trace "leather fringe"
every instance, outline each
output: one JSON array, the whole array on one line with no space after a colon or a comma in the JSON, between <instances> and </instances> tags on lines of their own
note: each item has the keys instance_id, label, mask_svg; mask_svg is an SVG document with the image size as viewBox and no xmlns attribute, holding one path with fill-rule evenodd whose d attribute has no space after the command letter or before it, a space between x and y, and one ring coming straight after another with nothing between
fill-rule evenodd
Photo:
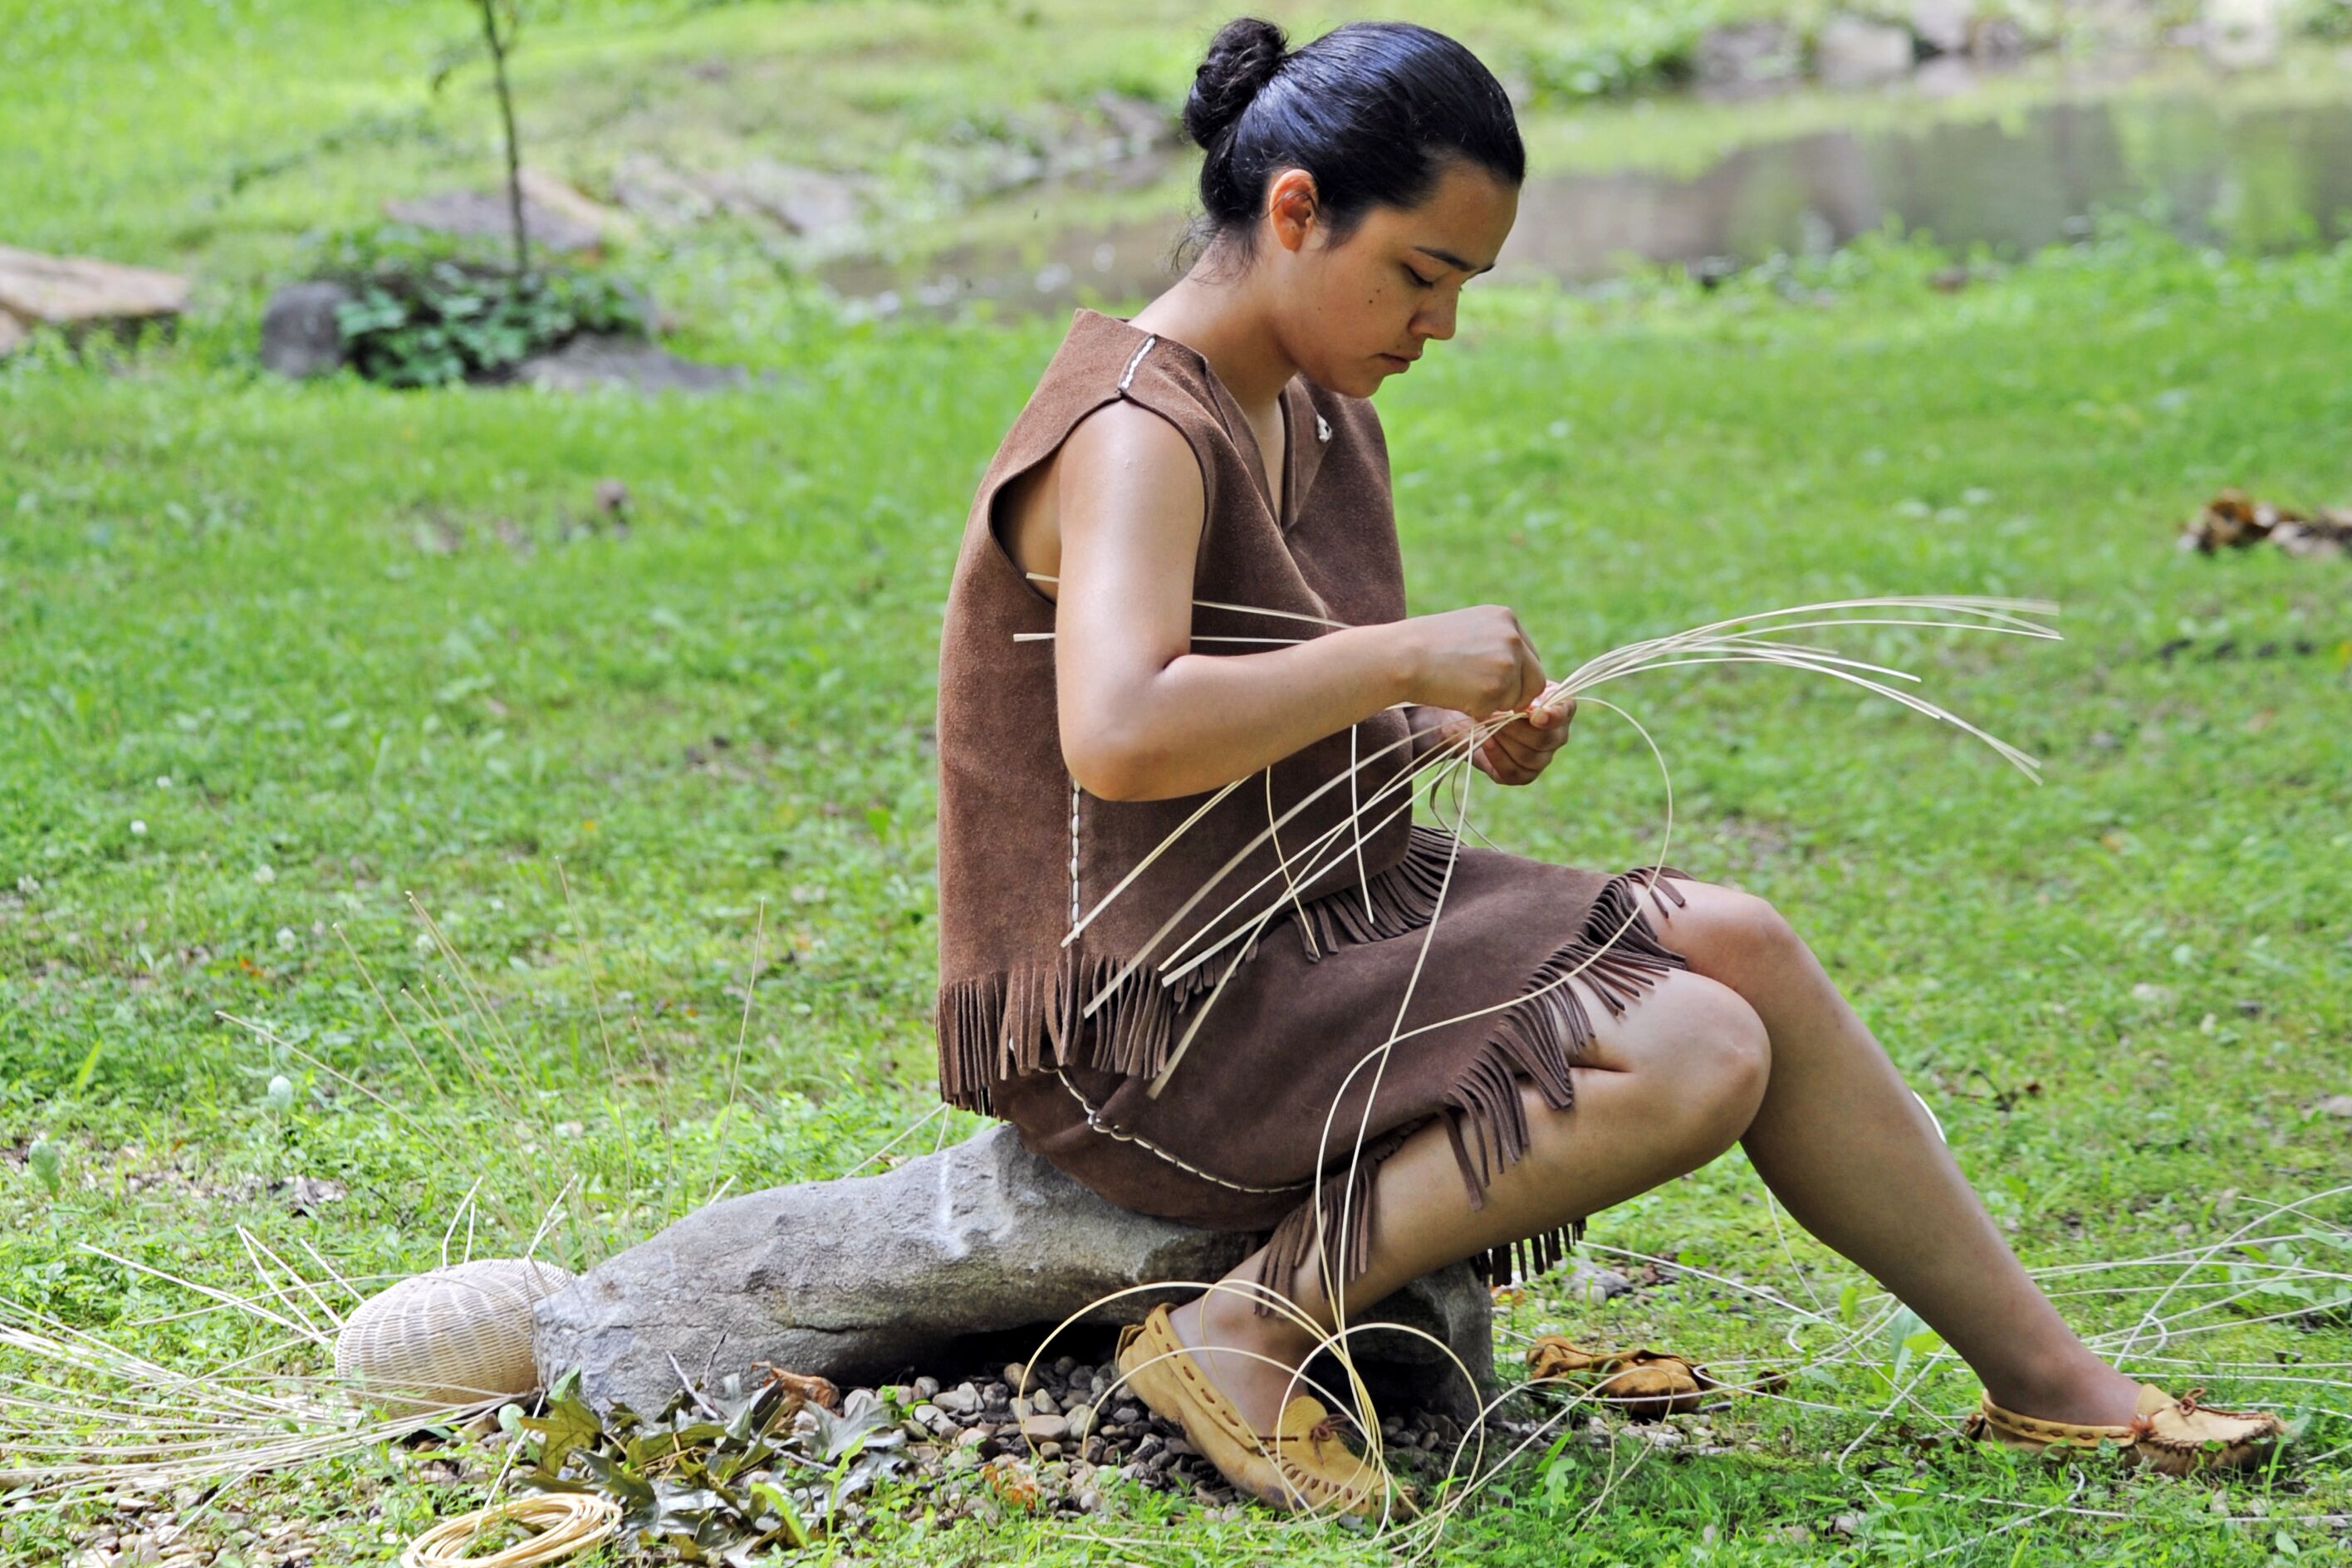
<instances>
[{"instance_id":1,"label":"leather fringe","mask_svg":"<svg viewBox=\"0 0 2352 1568\"><path fill-rule=\"evenodd\" d=\"M1521 999L1499 1016L1491 1034L1445 1095L1444 1117L1472 1209L1484 1208L1486 1184L1526 1153L1530 1135L1513 1070L1525 1071L1550 1108L1565 1111L1574 1104L1570 1065L1580 1059L1592 1040L1591 1019L1575 988L1580 985L1614 1016L1621 1015L1670 970L1688 968L1685 960L1661 942L1639 903L1644 882L1654 901L1686 902L1665 879L1687 875L1663 866L1622 872L1606 882L1581 930L1538 968ZM1288 1297L1300 1269L1313 1267L1317 1205L1322 1207L1327 1232L1338 1229L1344 1202L1348 1222L1334 1268L1342 1289L1360 1274L1368 1261L1378 1164L1422 1122L1384 1132L1358 1156L1352 1181L1345 1164L1273 1228L1258 1273L1258 1283ZM1585 1233L1582 1217L1473 1255L1472 1265L1487 1287L1534 1277L1567 1257ZM1260 1316L1273 1315L1274 1306L1261 1299L1253 1309ZM1575 971L1567 984L1551 984Z\"/></svg>"},{"instance_id":2,"label":"leather fringe","mask_svg":"<svg viewBox=\"0 0 2352 1568\"><path fill-rule=\"evenodd\" d=\"M1399 862L1369 878L1369 903L1363 882L1352 882L1305 903L1301 939L1310 961L1338 947L1407 934L1428 925L1434 915L1451 857L1448 836L1417 823L1411 825L1406 852Z\"/></svg>"},{"instance_id":3,"label":"leather fringe","mask_svg":"<svg viewBox=\"0 0 2352 1568\"><path fill-rule=\"evenodd\" d=\"M1148 964L1127 977L1092 1018L1080 1017L1081 1009L1123 966L1125 960L1083 954L1074 946L1048 963L1028 964L940 986L934 1008L941 1097L953 1106L992 1115L992 1080L1056 1067L1078 1065L1129 1075L1157 1075L1181 1031L1184 1011L1194 999L1214 988L1231 960L1230 951L1193 968L1173 985L1164 985ZM1311 960L1341 945L1408 933L1426 926L1433 916L1449 852L1445 835L1414 824L1403 858L1370 877L1370 907L1361 884L1351 884L1306 901L1300 938ZM1244 947L1244 962L1254 956L1268 931L1299 915L1285 897L1283 909Z\"/></svg>"}]
</instances>

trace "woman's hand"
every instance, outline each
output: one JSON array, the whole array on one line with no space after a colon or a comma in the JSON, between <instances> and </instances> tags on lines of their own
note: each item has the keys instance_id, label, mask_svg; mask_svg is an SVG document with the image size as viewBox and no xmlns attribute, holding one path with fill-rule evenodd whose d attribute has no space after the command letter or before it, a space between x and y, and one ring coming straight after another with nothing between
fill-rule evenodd
<instances>
[{"instance_id":1,"label":"woman's hand","mask_svg":"<svg viewBox=\"0 0 2352 1568\"><path fill-rule=\"evenodd\" d=\"M1482 743L1472 755L1473 764L1500 784L1516 785L1530 783L1549 766L1555 752L1566 742L1576 710L1575 699L1566 697L1557 708L1537 707L1517 717ZM1440 745L1451 744L1474 728L1477 721L1467 713L1455 711L1444 718L1433 732Z\"/></svg>"},{"instance_id":2,"label":"woman's hand","mask_svg":"<svg viewBox=\"0 0 2352 1568\"><path fill-rule=\"evenodd\" d=\"M1411 618L1392 625L1402 645L1404 681L1409 701L1480 717L1527 706L1541 694L1546 682L1538 656L1513 611L1506 606L1488 605Z\"/></svg>"}]
</instances>

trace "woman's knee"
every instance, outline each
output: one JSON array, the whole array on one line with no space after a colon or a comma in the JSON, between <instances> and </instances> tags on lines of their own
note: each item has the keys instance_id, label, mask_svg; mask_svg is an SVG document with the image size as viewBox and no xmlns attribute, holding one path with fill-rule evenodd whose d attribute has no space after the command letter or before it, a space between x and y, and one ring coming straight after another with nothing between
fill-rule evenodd
<instances>
[{"instance_id":1,"label":"woman's knee","mask_svg":"<svg viewBox=\"0 0 2352 1568\"><path fill-rule=\"evenodd\" d=\"M1669 895L1662 911L1654 900L1644 905L1663 942L1685 957L1694 970L1738 988L1751 977L1781 970L1804 948L1802 940L1779 908L1759 896L1710 883L1677 880L1668 885L1685 900L1679 907Z\"/></svg>"},{"instance_id":2,"label":"woman's knee","mask_svg":"<svg viewBox=\"0 0 2352 1568\"><path fill-rule=\"evenodd\" d=\"M1696 1166L1736 1142L1751 1122L1769 1082L1772 1055L1769 1037L1759 1016L1735 990L1696 973L1675 972L1621 1016L1603 1019L1591 1065L1620 1074L1640 1106L1644 1128L1653 1138L1685 1150ZM1532 1085L1522 1088L1532 1115L1543 1105Z\"/></svg>"},{"instance_id":3,"label":"woman's knee","mask_svg":"<svg viewBox=\"0 0 2352 1568\"><path fill-rule=\"evenodd\" d=\"M1670 1105L1677 1105L1695 1142L1721 1150L1736 1141L1752 1121L1768 1086L1771 1059L1770 1042L1761 1018L1742 996L1729 987L1699 975L1685 975L1661 988L1674 991L1673 1047L1658 1065L1659 1089Z\"/></svg>"}]
</instances>

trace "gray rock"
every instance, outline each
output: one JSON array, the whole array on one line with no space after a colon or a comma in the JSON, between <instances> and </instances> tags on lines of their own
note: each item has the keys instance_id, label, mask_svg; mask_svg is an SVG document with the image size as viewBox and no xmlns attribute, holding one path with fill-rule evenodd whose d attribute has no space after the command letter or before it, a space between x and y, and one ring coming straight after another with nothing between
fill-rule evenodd
<instances>
[{"instance_id":1,"label":"gray rock","mask_svg":"<svg viewBox=\"0 0 2352 1568\"><path fill-rule=\"evenodd\" d=\"M1976 0L1912 0L1909 15L1911 31L1928 53L1938 55L1958 55L1969 51L1976 7Z\"/></svg>"},{"instance_id":2,"label":"gray rock","mask_svg":"<svg viewBox=\"0 0 2352 1568\"><path fill-rule=\"evenodd\" d=\"M511 380L555 391L573 392L603 387L616 387L642 394L674 392L698 394L725 390L744 384L748 377L742 367L688 362L644 339L582 333L554 351L527 358L515 367Z\"/></svg>"},{"instance_id":3,"label":"gray rock","mask_svg":"<svg viewBox=\"0 0 2352 1568\"><path fill-rule=\"evenodd\" d=\"M1701 90L1711 96L1735 96L1791 81L1801 75L1802 53L1798 35L1784 23L1768 18L1711 27L1701 35L1694 52L1693 69Z\"/></svg>"},{"instance_id":4,"label":"gray rock","mask_svg":"<svg viewBox=\"0 0 2352 1568\"><path fill-rule=\"evenodd\" d=\"M31 326L46 323L59 326L72 340L102 329L126 335L146 321L173 321L186 307L190 291L187 279L175 274L79 257L59 257L0 246L0 352L23 341Z\"/></svg>"},{"instance_id":5,"label":"gray rock","mask_svg":"<svg viewBox=\"0 0 2352 1568\"><path fill-rule=\"evenodd\" d=\"M2020 24L2009 17L1985 17L1978 20L1972 30L1969 49L1972 58L1981 62L2001 62L2013 60L2028 53L2036 45Z\"/></svg>"},{"instance_id":6,"label":"gray rock","mask_svg":"<svg viewBox=\"0 0 2352 1568\"><path fill-rule=\"evenodd\" d=\"M509 194L504 189L445 192L384 202L383 210L388 217L427 230L459 236L503 236L509 233L511 218ZM566 252L588 250L597 246L603 237L598 227L572 213L557 210L533 198L527 190L523 205L526 237L531 244Z\"/></svg>"},{"instance_id":7,"label":"gray rock","mask_svg":"<svg viewBox=\"0 0 2352 1568\"><path fill-rule=\"evenodd\" d=\"M266 306L261 326L260 360L266 367L284 376L304 378L334 372L345 362L345 348L336 317L337 308L356 299L354 293L346 284L315 279L278 288Z\"/></svg>"},{"instance_id":8,"label":"gray rock","mask_svg":"<svg viewBox=\"0 0 2352 1568\"><path fill-rule=\"evenodd\" d=\"M1620 1271L1595 1267L1579 1258L1573 1262L1562 1292L1569 1298L1584 1302L1598 1303L1618 1296L1631 1293L1634 1288L1633 1281Z\"/></svg>"},{"instance_id":9,"label":"gray rock","mask_svg":"<svg viewBox=\"0 0 2352 1568\"><path fill-rule=\"evenodd\" d=\"M1843 15L1831 18L1815 37L1815 72L1825 84L1835 87L1858 87L1886 81L1909 74L1915 59L1912 36L1906 28Z\"/></svg>"},{"instance_id":10,"label":"gray rock","mask_svg":"<svg viewBox=\"0 0 2352 1568\"><path fill-rule=\"evenodd\" d=\"M769 220L797 236L813 236L852 227L859 221L864 199L873 182L765 160L753 160L731 169L693 177L693 184L715 202L742 217Z\"/></svg>"},{"instance_id":11,"label":"gray rock","mask_svg":"<svg viewBox=\"0 0 2352 1568\"><path fill-rule=\"evenodd\" d=\"M1254 1249L1259 1235L1184 1226L1113 1205L1027 1150L1009 1124L999 1123L961 1142L877 1174L753 1192L708 1206L602 1264L536 1306L538 1369L549 1382L575 1368L590 1402L657 1410L677 1388L680 1367L710 1383L735 1373L750 1384L761 1361L836 1382L899 1381L910 1366L972 1366L991 1344L1043 1349L1045 1335L1076 1312L1065 1343L1090 1325L1096 1337L1196 1292L1180 1284L1101 1299L1137 1285L1220 1278ZM1465 1261L1417 1280L1355 1314L1349 1351L1375 1399L1386 1405L1436 1408L1466 1422L1496 1391L1489 1294ZM1472 1369L1474 1389L1435 1345L1379 1324L1393 1322L1426 1331ZM964 1416L979 1399L970 1386L941 1390L932 1403ZM1328 1351L1307 1370L1328 1387L1346 1388Z\"/></svg>"}]
</instances>

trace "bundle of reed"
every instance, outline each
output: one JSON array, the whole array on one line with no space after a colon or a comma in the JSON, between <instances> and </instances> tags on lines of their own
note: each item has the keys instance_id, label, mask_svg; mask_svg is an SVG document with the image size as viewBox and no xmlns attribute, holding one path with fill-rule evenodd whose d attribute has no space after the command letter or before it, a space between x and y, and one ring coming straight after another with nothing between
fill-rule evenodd
<instances>
[{"instance_id":1,"label":"bundle of reed","mask_svg":"<svg viewBox=\"0 0 2352 1568\"><path fill-rule=\"evenodd\" d=\"M1524 714L1516 709L1479 719L1444 743L1418 752L1413 738L1383 746L1276 815L1269 802L1266 825L1192 892L1129 961L1087 998L1081 1014L1092 1017L1145 963L1152 963L1162 985L1174 986L1222 952L1234 950L1214 987L1192 1007L1189 1024L1148 1088L1158 1097L1222 992L1268 924L1297 901L1297 890L1354 858L1360 870L1363 839L1410 812L1420 784L1465 783L1476 750ZM1919 683L1919 677L1796 639L1791 635L1848 626L1957 630L2059 641L2059 634L2039 618L2056 615L2056 604L2037 599L1943 595L1854 598L1806 605L1727 619L1612 649L1549 683L1530 707L1559 710L1584 700L1621 714L1648 741L1648 732L1620 708L1588 695L1606 684L1637 674L1701 666L1755 665L1820 674L1860 688L1975 736L2029 778L2039 782L2039 762L2029 754L1894 682ZM1175 844L1257 773L1217 789L1074 923L1063 941L1069 945ZM1190 935L1163 946L1231 872L1270 844L1276 865L1192 927ZM1303 841L1285 841L1281 830L1324 796L1344 786L1349 792L1348 810L1334 825ZM1658 859L1672 842L1671 778L1658 755L1670 805ZM1364 770L1385 762L1389 770L1366 790Z\"/></svg>"}]
</instances>

